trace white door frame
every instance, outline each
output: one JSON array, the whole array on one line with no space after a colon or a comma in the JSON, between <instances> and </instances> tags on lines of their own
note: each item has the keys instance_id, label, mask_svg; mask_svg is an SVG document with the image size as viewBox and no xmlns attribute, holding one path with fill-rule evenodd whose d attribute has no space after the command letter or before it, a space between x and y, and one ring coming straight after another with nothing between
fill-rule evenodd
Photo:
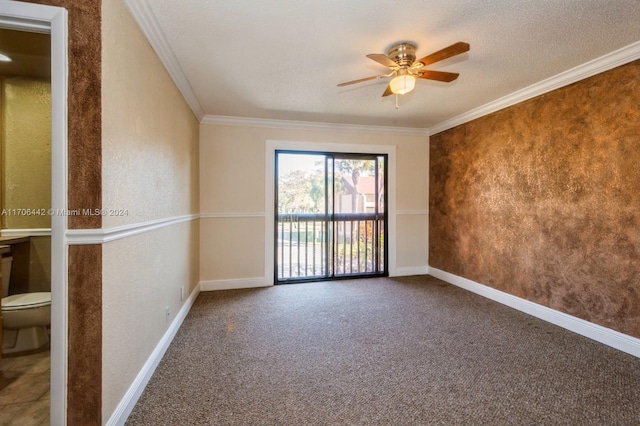
<instances>
[{"instance_id":1,"label":"white door frame","mask_svg":"<svg viewBox=\"0 0 640 426\"><path fill-rule=\"evenodd\" d=\"M67 217L64 213L67 208L67 178L68 174L67 151L67 111L68 39L67 12L64 8L5 0L0 0L0 27L30 32L51 33L51 90L52 120L51 139L52 187L51 242L51 290L52 294L51 343L51 362L50 423L56 425L66 425L67 367L67 280L68 268Z\"/></svg>"}]
</instances>

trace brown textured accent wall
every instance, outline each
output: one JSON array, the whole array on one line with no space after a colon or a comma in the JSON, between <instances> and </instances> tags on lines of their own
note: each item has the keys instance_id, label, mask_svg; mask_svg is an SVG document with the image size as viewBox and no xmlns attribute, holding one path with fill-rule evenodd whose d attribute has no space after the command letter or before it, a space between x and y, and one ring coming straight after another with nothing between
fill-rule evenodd
<instances>
[{"instance_id":1,"label":"brown textured accent wall","mask_svg":"<svg viewBox=\"0 0 640 426\"><path fill-rule=\"evenodd\" d=\"M68 396L67 425L102 425L102 268L102 245L78 245L69 247L68 336L69 343L68 364Z\"/></svg>"},{"instance_id":2,"label":"brown textured accent wall","mask_svg":"<svg viewBox=\"0 0 640 426\"><path fill-rule=\"evenodd\" d=\"M68 52L69 56L68 71L68 159L69 163L68 192L68 208L73 210L78 209L98 209L102 207L101 194L101 72L101 0L28 0L29 2L67 8L68 12ZM68 216L68 228L81 228L94 229L101 228L101 216Z\"/></svg>"},{"instance_id":3,"label":"brown textured accent wall","mask_svg":"<svg viewBox=\"0 0 640 426\"><path fill-rule=\"evenodd\" d=\"M101 125L101 0L26 0L35 3L63 7L68 10L68 54L68 209L94 209L102 207ZM69 250L68 295L68 376L67 413L69 425L102 425L101 415L102 327L102 259L100 246L71 246ZM100 216L68 216L68 228L101 228L102 221Z\"/></svg>"},{"instance_id":4,"label":"brown textured accent wall","mask_svg":"<svg viewBox=\"0 0 640 426\"><path fill-rule=\"evenodd\" d=\"M432 266L635 337L640 337L640 107L640 61L636 61L430 137L430 202L429 259Z\"/></svg>"}]
</instances>

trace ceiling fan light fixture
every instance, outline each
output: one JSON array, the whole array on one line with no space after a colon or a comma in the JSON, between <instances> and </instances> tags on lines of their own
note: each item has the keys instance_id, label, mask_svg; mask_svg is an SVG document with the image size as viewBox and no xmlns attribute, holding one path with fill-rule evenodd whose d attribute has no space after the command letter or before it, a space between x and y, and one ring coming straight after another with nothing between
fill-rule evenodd
<instances>
[{"instance_id":1,"label":"ceiling fan light fixture","mask_svg":"<svg viewBox=\"0 0 640 426\"><path fill-rule=\"evenodd\" d=\"M402 95L411 92L415 88L416 78L412 75L405 69L400 69L397 76L392 79L389 84L390 89L392 93Z\"/></svg>"},{"instance_id":2,"label":"ceiling fan light fixture","mask_svg":"<svg viewBox=\"0 0 640 426\"><path fill-rule=\"evenodd\" d=\"M10 57L1 53L0 54L0 62L10 62L12 61Z\"/></svg>"},{"instance_id":3,"label":"ceiling fan light fixture","mask_svg":"<svg viewBox=\"0 0 640 426\"><path fill-rule=\"evenodd\" d=\"M469 51L469 43L459 42L417 60L415 53L416 48L415 44L408 42L401 42L394 45L389 49L387 54L375 53L365 55L370 59L390 69L388 73L340 83L336 86L341 87L349 85L393 76L382 95L383 98L392 95L404 95L414 90L417 78L445 82L453 82L460 74L448 72L427 70L423 68L429 65Z\"/></svg>"}]
</instances>

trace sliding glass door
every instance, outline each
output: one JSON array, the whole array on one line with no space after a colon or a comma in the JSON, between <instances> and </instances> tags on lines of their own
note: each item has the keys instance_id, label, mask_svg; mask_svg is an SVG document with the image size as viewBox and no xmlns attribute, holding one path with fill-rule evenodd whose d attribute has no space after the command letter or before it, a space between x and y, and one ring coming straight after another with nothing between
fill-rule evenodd
<instances>
[{"instance_id":1,"label":"sliding glass door","mask_svg":"<svg viewBox=\"0 0 640 426\"><path fill-rule=\"evenodd\" d=\"M296 151L276 151L275 226L275 282L279 283L387 275L387 245L385 234L387 228L386 201L386 155L302 152Z\"/></svg>"}]
</instances>

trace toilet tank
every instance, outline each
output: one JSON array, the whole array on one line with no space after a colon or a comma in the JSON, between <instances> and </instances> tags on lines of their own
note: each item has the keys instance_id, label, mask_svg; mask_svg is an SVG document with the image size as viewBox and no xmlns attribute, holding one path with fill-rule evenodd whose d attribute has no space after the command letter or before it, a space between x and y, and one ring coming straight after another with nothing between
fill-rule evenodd
<instances>
[{"instance_id":1,"label":"toilet tank","mask_svg":"<svg viewBox=\"0 0 640 426\"><path fill-rule=\"evenodd\" d=\"M11 256L3 256L2 259L2 298L7 297L9 293L9 287L11 271L11 267L13 259Z\"/></svg>"}]
</instances>

